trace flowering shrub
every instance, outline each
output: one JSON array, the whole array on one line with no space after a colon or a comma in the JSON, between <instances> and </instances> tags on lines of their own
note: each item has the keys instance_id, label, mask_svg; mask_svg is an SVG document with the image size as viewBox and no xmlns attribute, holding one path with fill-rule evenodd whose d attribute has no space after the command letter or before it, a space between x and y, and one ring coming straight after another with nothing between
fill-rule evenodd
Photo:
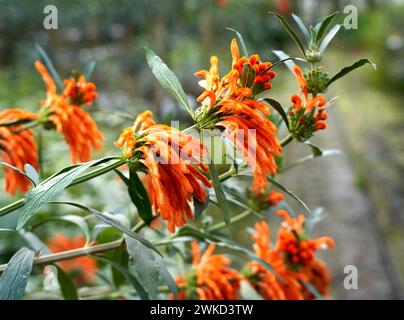
<instances>
[{"instance_id":1,"label":"flowering shrub","mask_svg":"<svg viewBox=\"0 0 404 320\"><path fill-rule=\"evenodd\" d=\"M324 155L321 150L309 142L309 138L326 128L327 110L334 100L325 97L326 90L334 81L370 61L362 59L331 77L320 63L325 50L340 26L336 25L326 34L336 12L308 30L298 16L293 16L307 42L307 49L287 20L279 14L273 14L291 35L301 52L302 57L290 57L280 51L274 51L281 60L274 63L263 61L258 54L250 55L239 32L230 45L232 63L227 73L220 77L218 57L211 57L209 69L196 72L203 90L197 99L199 107L193 111L178 80L163 61L150 49L146 48L147 61L158 81L188 112L194 123L189 128L180 129L172 125L157 123L149 110L134 116L134 122L118 135L115 144L120 152L113 156L91 161L92 150L102 147L103 136L87 110L97 98L96 86L90 80L91 72L76 74L62 82L47 57L43 56L46 66L39 61L34 63L46 86L46 97L39 105L37 114L14 108L0 112L0 155L4 167L5 190L10 194L26 192L23 198L0 209L0 217L20 209L16 230L0 229L1 232L31 233L42 246L19 249L7 264L1 266L0 299L18 299L22 297L33 267L56 266L52 269L38 268L46 277L51 271L57 278L59 287L57 291L64 299L139 297L143 299L232 299L249 298L247 292L254 292L257 297L269 300L328 298L331 275L327 265L317 257L317 250L335 247L331 237L311 238L308 229L313 212L300 198L279 183L278 177L284 170L284 150L292 140L310 146L314 157ZM66 188L110 172L115 172L128 191L128 199L138 208L135 217L95 209L81 203L54 199ZM37 127L60 132L69 147L72 165L46 178L38 175L40 155L35 140ZM276 84L276 69L285 63L296 77L299 93L291 96L290 105L285 108L271 96L271 87ZM34 232L36 226L57 220L77 224L83 235L52 234L40 240ZM246 232L231 225L248 217L256 218L252 249L227 238L226 233ZM87 215L63 215L42 219L37 214L48 203L73 206ZM97 290L100 274L110 285L100 298ZM296 200L308 214L296 214L286 200ZM101 235L105 228L115 228L117 237L105 241ZM269 222L272 230L278 229L275 242L271 243ZM85 285L94 288L85 294L77 289ZM227 145L225 155L217 156L225 140ZM217 164L226 164L228 171L219 173ZM223 214L220 219L212 212L219 209ZM229 252L238 254L240 259L233 260ZM249 186L239 176L249 177Z\"/></svg>"}]
</instances>

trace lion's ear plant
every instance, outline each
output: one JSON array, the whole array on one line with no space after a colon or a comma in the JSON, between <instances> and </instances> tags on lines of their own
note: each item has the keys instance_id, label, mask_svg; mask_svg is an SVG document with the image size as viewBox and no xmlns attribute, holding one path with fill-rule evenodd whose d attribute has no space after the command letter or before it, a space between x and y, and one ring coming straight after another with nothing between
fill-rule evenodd
<instances>
[{"instance_id":1,"label":"lion's ear plant","mask_svg":"<svg viewBox=\"0 0 404 320\"><path fill-rule=\"evenodd\" d=\"M116 135L116 154L92 161L92 150L100 148L105 140L89 112L98 95L96 86L90 80L94 62L81 74L75 73L63 82L45 52L38 46L44 64L36 60L35 66L45 82L46 92L36 114L19 109L8 109L0 112L0 155L4 169L5 191L10 194L25 193L23 198L0 208L0 216L19 215L16 229L0 229L2 233L17 233L27 240L27 246L17 251L8 263L0 266L0 299L18 299L43 291L42 280L33 282L25 293L29 278L56 277L58 286L52 297L68 299L241 299L245 298L276 299L316 299L328 296L331 274L325 263L316 256L317 250L335 247L331 237L310 238L309 226L318 213L286 187L278 182L278 176L288 169L283 152L292 142L305 143L313 153L296 164L333 153L312 145L307 139L327 129L327 108L335 106L325 94L331 84L370 60L361 59L331 76L321 63L326 49L340 28L338 24L331 26L337 12L308 29L298 16L293 17L302 39L285 17L272 12L298 46L302 57L291 57L281 51L273 50L280 60L275 62L263 61L258 54L249 55L242 36L236 31L238 39L231 40L230 51L232 62L227 72L219 73L219 59L215 56L210 57L210 67L195 73L203 89L197 99L199 106L195 111L175 75L151 49L146 48L146 59L155 77L189 114L192 125L185 129L157 122L149 110L133 116L134 121ZM65 189L108 173L116 174L116 183L125 185L127 201L133 203L137 213L110 212L65 199ZM38 128L57 131L69 146L72 164L47 177L39 177L40 152L36 142ZM271 90L284 63L292 72L290 79L297 79L297 91L291 94L290 101L284 106L272 96ZM39 227L62 222L75 224L80 233L55 233L44 236L37 232ZM76 214L56 214L44 217L37 214L48 204L71 207ZM231 235L252 232L253 245L245 247L234 241ZM234 225L248 217L256 220L254 227ZM114 228L115 238L106 239L102 232ZM303 212L297 215L287 200L294 202ZM269 238L270 226L275 234L275 243ZM225 156L215 156L225 148Z\"/></svg>"}]
</instances>

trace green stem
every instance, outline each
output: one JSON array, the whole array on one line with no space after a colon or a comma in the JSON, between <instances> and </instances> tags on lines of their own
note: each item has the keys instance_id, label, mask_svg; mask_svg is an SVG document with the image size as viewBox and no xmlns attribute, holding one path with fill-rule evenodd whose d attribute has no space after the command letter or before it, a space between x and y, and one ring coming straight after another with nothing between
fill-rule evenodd
<instances>
[{"instance_id":1,"label":"green stem","mask_svg":"<svg viewBox=\"0 0 404 320\"><path fill-rule=\"evenodd\" d=\"M292 134L288 134L288 136L287 136L283 139L281 140L280 144L283 148L285 146L293 140L293 138Z\"/></svg>"},{"instance_id":2,"label":"green stem","mask_svg":"<svg viewBox=\"0 0 404 320\"><path fill-rule=\"evenodd\" d=\"M231 224L235 223L249 216L252 212L251 210L247 210L235 216L230 219L230 224ZM208 228L207 229L208 232L210 232L218 230L223 228L227 226L225 222L221 222L219 223L214 225Z\"/></svg>"},{"instance_id":3,"label":"green stem","mask_svg":"<svg viewBox=\"0 0 404 320\"><path fill-rule=\"evenodd\" d=\"M124 164L125 164L125 160L120 159L120 160L111 163L107 165L89 172L78 178L73 181L68 187L69 187L85 182L112 170ZM20 199L0 209L0 217L12 212L24 206L24 199Z\"/></svg>"}]
</instances>

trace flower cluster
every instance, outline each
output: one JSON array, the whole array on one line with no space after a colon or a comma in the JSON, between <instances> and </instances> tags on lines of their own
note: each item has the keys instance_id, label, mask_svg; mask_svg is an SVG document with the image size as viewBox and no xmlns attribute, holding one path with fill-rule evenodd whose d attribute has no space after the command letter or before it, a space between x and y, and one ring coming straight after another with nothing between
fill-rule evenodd
<instances>
[{"instance_id":1,"label":"flower cluster","mask_svg":"<svg viewBox=\"0 0 404 320\"><path fill-rule=\"evenodd\" d=\"M210 300L233 300L238 299L238 290L240 286L241 275L235 270L230 268L231 260L219 254L212 254L215 248L215 244L210 244L203 254L201 255L199 246L196 242L192 242L192 268L191 272L186 278L182 277L178 277L176 283L180 287L179 300L187 299Z\"/></svg>"},{"instance_id":2,"label":"flower cluster","mask_svg":"<svg viewBox=\"0 0 404 320\"><path fill-rule=\"evenodd\" d=\"M306 299L313 298L313 294L304 286L304 282L312 285L323 295L327 296L331 277L328 269L324 263L315 257L315 254L318 249L334 248L334 241L328 237L324 237L316 239L308 239L304 227L304 218L302 214L296 218L292 218L286 210L279 210L278 214L283 217L284 221L279 230L275 246L272 248L270 244L269 227L265 220L255 225L256 232L253 237L255 243L253 247L256 254L270 266L273 271L255 261L250 262L245 273L250 282L257 290L262 295L267 299Z\"/></svg>"},{"instance_id":3,"label":"flower cluster","mask_svg":"<svg viewBox=\"0 0 404 320\"><path fill-rule=\"evenodd\" d=\"M315 131L325 129L326 125L325 121L328 117L325 108L327 100L324 96L313 94L313 88L314 84L312 82L308 83L300 68L295 65L292 69L296 75L301 93L303 95L303 99L298 95L291 96L291 100L292 106L288 112L290 120L290 131L297 140L304 141L310 138ZM309 96L311 94L311 99Z\"/></svg>"},{"instance_id":4,"label":"flower cluster","mask_svg":"<svg viewBox=\"0 0 404 320\"><path fill-rule=\"evenodd\" d=\"M40 61L35 61L35 67L41 75L46 85L47 94L45 100L41 102L42 109L41 114L42 121L47 128L53 128L62 133L70 149L71 157L73 163L89 161L91 158L91 148L100 149L103 137L96 124L89 114L80 107L80 103L90 105L97 96L95 92L95 85L91 83L86 83L84 77L80 75L79 80L69 79L64 82L65 86L63 92L59 95L57 91L55 83L45 67Z\"/></svg>"},{"instance_id":5,"label":"flower cluster","mask_svg":"<svg viewBox=\"0 0 404 320\"><path fill-rule=\"evenodd\" d=\"M193 198L204 204L207 193L203 186L210 188L211 184L204 174L209 168L200 160L207 155L207 149L199 140L181 131L167 125L157 124L151 119L152 114L149 110L138 115L132 127L125 128L115 144L121 148L123 156L130 160L136 159L147 169L147 173L143 181L148 192L155 214L166 220L169 231L174 232L176 227L181 227L186 223L186 219L194 219L190 204Z\"/></svg>"},{"instance_id":6,"label":"flower cluster","mask_svg":"<svg viewBox=\"0 0 404 320\"><path fill-rule=\"evenodd\" d=\"M256 94L272 87L270 81L275 77L275 73L270 70L271 62L261 62L259 55L254 55L249 58L241 57L235 38L230 45L233 62L231 71L220 79L219 77L218 60L216 56L211 57L211 66L209 70L198 71L195 75L205 79L200 83L206 90L196 99L203 104L198 115L198 121L203 124L214 115L216 127L225 129L224 134L237 148L247 160L248 164L252 167L254 175L253 188L258 191L267 188L267 175L277 173L276 157L280 157L282 148L276 136L279 131L269 119L270 111L269 106L256 98ZM250 135L255 135L255 144L248 143L248 139L243 139Z\"/></svg>"},{"instance_id":7,"label":"flower cluster","mask_svg":"<svg viewBox=\"0 0 404 320\"><path fill-rule=\"evenodd\" d=\"M286 198L284 196L281 192L276 191L271 188L268 192L266 189L264 193L263 189L258 192L248 190L248 201L249 205L257 211L260 212L265 210L271 207L275 207Z\"/></svg>"},{"instance_id":8,"label":"flower cluster","mask_svg":"<svg viewBox=\"0 0 404 320\"><path fill-rule=\"evenodd\" d=\"M31 164L36 170L39 167L37 151L37 147L34 138L34 131L30 129L25 128L24 123L38 118L38 115L18 109L7 109L0 112L0 156L3 161L23 171L25 164ZM9 167L5 167L5 189L9 194L13 194L18 190L22 192L26 192L32 183L20 173Z\"/></svg>"}]
</instances>

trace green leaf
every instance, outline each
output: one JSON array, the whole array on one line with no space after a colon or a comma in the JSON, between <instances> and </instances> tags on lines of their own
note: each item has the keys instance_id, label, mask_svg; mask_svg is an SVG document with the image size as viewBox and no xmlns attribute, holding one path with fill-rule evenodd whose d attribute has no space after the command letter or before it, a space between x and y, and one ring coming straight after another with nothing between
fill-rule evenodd
<instances>
[{"instance_id":1,"label":"green leaf","mask_svg":"<svg viewBox=\"0 0 404 320\"><path fill-rule=\"evenodd\" d=\"M300 17L294 14L292 14L292 16L295 21L303 33L303 34L309 45L310 40L310 36L309 32L304 23Z\"/></svg>"},{"instance_id":2,"label":"green leaf","mask_svg":"<svg viewBox=\"0 0 404 320\"><path fill-rule=\"evenodd\" d=\"M77 289L72 279L61 267L56 264L55 265L57 269L57 277L62 295L65 300L79 300L79 297Z\"/></svg>"},{"instance_id":3,"label":"green leaf","mask_svg":"<svg viewBox=\"0 0 404 320\"><path fill-rule=\"evenodd\" d=\"M122 266L126 268L128 267L129 257L127 251L122 248L120 248L113 251L111 259ZM116 269L112 267L112 276L113 284L118 288L125 282L126 278L123 274Z\"/></svg>"},{"instance_id":4,"label":"green leaf","mask_svg":"<svg viewBox=\"0 0 404 320\"><path fill-rule=\"evenodd\" d=\"M293 73L293 68L295 64L293 61L293 59L283 51L281 50L273 50L273 53L283 62L284 62L288 69ZM294 59L296 59L295 57Z\"/></svg>"},{"instance_id":5,"label":"green leaf","mask_svg":"<svg viewBox=\"0 0 404 320\"><path fill-rule=\"evenodd\" d=\"M230 28L227 28L225 29L235 32L240 42L242 51L243 51L243 55L247 57L249 57L248 51L246 45L242 36L241 33L240 33L234 29Z\"/></svg>"},{"instance_id":6,"label":"green leaf","mask_svg":"<svg viewBox=\"0 0 404 320\"><path fill-rule=\"evenodd\" d=\"M75 167L68 171L60 174L56 176L49 180L43 182L27 193L26 194L24 200L25 205L22 214L19 215L17 226L17 230L21 229L28 221L31 217L37 213L44 205L62 191L73 182L74 179L82 174L90 167L94 164L94 160L80 165Z\"/></svg>"},{"instance_id":7,"label":"green leaf","mask_svg":"<svg viewBox=\"0 0 404 320\"><path fill-rule=\"evenodd\" d=\"M204 210L209 206L209 204L210 200L208 196L206 196L205 201L203 203L194 197L193 196L194 214L195 219L199 219Z\"/></svg>"},{"instance_id":8,"label":"green leaf","mask_svg":"<svg viewBox=\"0 0 404 320\"><path fill-rule=\"evenodd\" d=\"M269 13L276 17L284 28L289 34L298 46L303 56L306 57L306 55L304 47L301 41L296 33L283 16L277 13L273 12L267 12Z\"/></svg>"},{"instance_id":9,"label":"green leaf","mask_svg":"<svg viewBox=\"0 0 404 320\"><path fill-rule=\"evenodd\" d=\"M325 32L329 25L333 19L339 12L337 11L328 16L321 22L318 24L317 24L315 28L317 32L316 36L315 43L318 44Z\"/></svg>"},{"instance_id":10,"label":"green leaf","mask_svg":"<svg viewBox=\"0 0 404 320\"><path fill-rule=\"evenodd\" d=\"M230 223L231 216L226 197L224 192L222 188L218 173L217 173L215 165L211 163L207 166L209 166L209 170L212 180L213 185L217 200L221 209L222 209L224 217L224 220L230 231L231 231L231 221Z\"/></svg>"},{"instance_id":11,"label":"green leaf","mask_svg":"<svg viewBox=\"0 0 404 320\"><path fill-rule=\"evenodd\" d=\"M32 119L22 119L18 120L12 121L5 123L0 123L0 127L10 127L24 124L28 123L32 121Z\"/></svg>"},{"instance_id":12,"label":"green leaf","mask_svg":"<svg viewBox=\"0 0 404 320\"><path fill-rule=\"evenodd\" d=\"M327 87L332 83L342 77L354 70L366 64L370 64L373 68L375 71L376 69L376 64L372 63L369 59L360 59L351 65L342 69L342 70L335 75L327 82L326 87Z\"/></svg>"},{"instance_id":13,"label":"green leaf","mask_svg":"<svg viewBox=\"0 0 404 320\"><path fill-rule=\"evenodd\" d=\"M157 260L157 255L152 251L139 242L130 238L125 237L126 246L129 254L132 258L131 263L132 269L138 276L144 287L148 292L150 296L153 300L157 299L157 290L159 282L159 266Z\"/></svg>"},{"instance_id":14,"label":"green leaf","mask_svg":"<svg viewBox=\"0 0 404 320\"><path fill-rule=\"evenodd\" d=\"M304 202L296 195L291 191L285 188L283 185L276 181L271 178L267 177L267 180L276 188L286 193L300 203L311 216L312 216L312 213L310 209L306 204L305 202Z\"/></svg>"},{"instance_id":15,"label":"green leaf","mask_svg":"<svg viewBox=\"0 0 404 320\"><path fill-rule=\"evenodd\" d=\"M35 180L32 179L28 174L16 167L12 165L5 162L0 161L0 164L4 166L8 167L14 170L22 175L31 181L34 186L36 186L36 184Z\"/></svg>"},{"instance_id":16,"label":"green leaf","mask_svg":"<svg viewBox=\"0 0 404 320\"><path fill-rule=\"evenodd\" d=\"M314 285L306 281L301 281L304 287L305 287L312 293L316 300L324 300L324 298Z\"/></svg>"},{"instance_id":17,"label":"green leaf","mask_svg":"<svg viewBox=\"0 0 404 320\"><path fill-rule=\"evenodd\" d=\"M308 145L311 149L313 156L314 157L318 157L322 156L322 152L323 153L321 149L310 142L309 141L305 141L304 144Z\"/></svg>"},{"instance_id":18,"label":"green leaf","mask_svg":"<svg viewBox=\"0 0 404 320\"><path fill-rule=\"evenodd\" d=\"M162 86L175 98L182 104L191 116L194 119L194 115L191 106L190 106L186 95L179 81L175 75L161 59L161 58L154 53L150 48L145 47L146 55L147 62L153 73Z\"/></svg>"},{"instance_id":19,"label":"green leaf","mask_svg":"<svg viewBox=\"0 0 404 320\"><path fill-rule=\"evenodd\" d=\"M89 168L98 165L116 158L117 157L107 157L104 158L77 165L70 166L63 169L43 181L33 189L26 193L24 200L24 207L23 211L19 216L17 226L17 230L21 229L28 221L33 216L49 201L66 188L79 182L77 178Z\"/></svg>"},{"instance_id":20,"label":"green leaf","mask_svg":"<svg viewBox=\"0 0 404 320\"><path fill-rule=\"evenodd\" d=\"M321 44L319 48L319 52L322 54L327 47L331 41L333 39L340 29L341 25L337 24L329 31L329 32L325 37Z\"/></svg>"},{"instance_id":21,"label":"green leaf","mask_svg":"<svg viewBox=\"0 0 404 320\"><path fill-rule=\"evenodd\" d=\"M245 63L243 67L241 78L241 87L246 87L250 88L253 84L255 79L256 73L249 63Z\"/></svg>"},{"instance_id":22,"label":"green leaf","mask_svg":"<svg viewBox=\"0 0 404 320\"><path fill-rule=\"evenodd\" d=\"M144 186L137 173L135 169L129 169L129 179L124 176L119 170L115 170L117 173L127 186L129 195L134 205L135 205L142 220L149 224L153 220L153 216L152 209L148 196L147 192Z\"/></svg>"},{"instance_id":23,"label":"green leaf","mask_svg":"<svg viewBox=\"0 0 404 320\"><path fill-rule=\"evenodd\" d=\"M150 297L147 291L138 277L130 272L129 270L114 261L108 259L104 257L98 256L94 256L98 259L104 262L109 264L114 268L120 272L128 279L131 284L135 289L142 300L148 300L151 298Z\"/></svg>"},{"instance_id":24,"label":"green leaf","mask_svg":"<svg viewBox=\"0 0 404 320\"><path fill-rule=\"evenodd\" d=\"M147 240L143 238L139 235L129 229L120 222L113 214L106 212L102 212L90 207L80 204L72 202L60 201L55 201L51 203L58 204L64 204L73 206L84 210L92 213L99 219L118 230L132 238L140 242L160 255L162 254Z\"/></svg>"},{"instance_id":25,"label":"green leaf","mask_svg":"<svg viewBox=\"0 0 404 320\"><path fill-rule=\"evenodd\" d=\"M84 75L84 76L87 82L88 81L89 81L92 75L96 65L96 61L92 61L87 65L83 75Z\"/></svg>"},{"instance_id":26,"label":"green leaf","mask_svg":"<svg viewBox=\"0 0 404 320\"><path fill-rule=\"evenodd\" d=\"M25 291L29 276L32 270L34 256L34 252L26 248L21 248L10 260L0 279L0 300L19 300L23 295Z\"/></svg>"},{"instance_id":27,"label":"green leaf","mask_svg":"<svg viewBox=\"0 0 404 320\"><path fill-rule=\"evenodd\" d=\"M289 130L289 122L288 117L281 104L277 101L273 99L269 98L264 98L263 100L266 102L276 110L281 116L286 125L286 126Z\"/></svg>"},{"instance_id":28,"label":"green leaf","mask_svg":"<svg viewBox=\"0 0 404 320\"><path fill-rule=\"evenodd\" d=\"M51 60L43 48L37 43L35 43L35 47L39 54L43 60L46 66L53 78L56 84L60 90L63 90L63 83Z\"/></svg>"},{"instance_id":29,"label":"green leaf","mask_svg":"<svg viewBox=\"0 0 404 320\"><path fill-rule=\"evenodd\" d=\"M315 156L313 153L309 155L301 158L285 166L282 171L285 171L290 169L294 167L314 159L320 156L318 155ZM335 149L327 149L325 150L321 150L321 156L322 157L337 155L344 155L344 154L341 150Z\"/></svg>"},{"instance_id":30,"label":"green leaf","mask_svg":"<svg viewBox=\"0 0 404 320\"><path fill-rule=\"evenodd\" d=\"M34 186L38 185L40 182L39 175L38 173L33 166L29 164L25 164L24 166L24 170L29 178L33 182Z\"/></svg>"}]
</instances>

